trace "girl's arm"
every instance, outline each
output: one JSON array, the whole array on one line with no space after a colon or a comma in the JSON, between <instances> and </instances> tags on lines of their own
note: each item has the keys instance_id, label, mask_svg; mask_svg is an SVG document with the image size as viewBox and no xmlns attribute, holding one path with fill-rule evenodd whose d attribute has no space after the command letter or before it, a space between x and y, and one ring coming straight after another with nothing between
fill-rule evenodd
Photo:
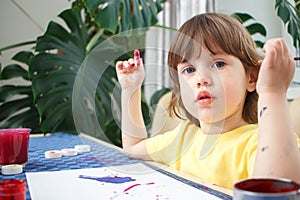
<instances>
[{"instance_id":1,"label":"girl's arm","mask_svg":"<svg viewBox=\"0 0 300 200\"><path fill-rule=\"evenodd\" d=\"M258 146L256 160L254 167L253 177L268 177L287 178L300 182L300 155L295 136L295 133L293 133L292 128L286 95L287 90L293 77L295 66L292 55L289 51L287 46L283 39L272 39L267 41L263 49L265 53L265 57L262 63L259 73L257 85L257 91L259 95L258 106Z\"/></svg>"},{"instance_id":2,"label":"girl's arm","mask_svg":"<svg viewBox=\"0 0 300 200\"><path fill-rule=\"evenodd\" d=\"M121 121L122 143L124 151L131 157L146 160L151 160L146 150L145 140L147 137L147 133L142 114L141 105L141 88L143 80L145 75L142 60L139 56L139 52L135 51L134 59L130 59L127 61L120 61L116 63L116 68L118 79L122 89L121 100L121 106L122 112Z\"/></svg>"}]
</instances>

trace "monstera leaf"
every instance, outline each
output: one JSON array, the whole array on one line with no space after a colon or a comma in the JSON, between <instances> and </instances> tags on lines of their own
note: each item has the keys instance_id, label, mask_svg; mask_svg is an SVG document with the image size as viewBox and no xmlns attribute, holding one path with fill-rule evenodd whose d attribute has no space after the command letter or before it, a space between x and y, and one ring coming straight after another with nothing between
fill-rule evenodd
<instances>
[{"instance_id":1,"label":"monstera leaf","mask_svg":"<svg viewBox=\"0 0 300 200\"><path fill-rule=\"evenodd\" d=\"M287 26L287 29L288 33L292 36L293 40L293 44L295 48L299 48L300 44L300 23L299 19L300 15L300 8L299 10L300 5L300 1L298 0L294 0L295 6L291 4L291 2L283 0L276 0L275 9L277 9L277 14L285 25Z\"/></svg>"},{"instance_id":2,"label":"monstera leaf","mask_svg":"<svg viewBox=\"0 0 300 200\"><path fill-rule=\"evenodd\" d=\"M121 146L120 131L113 106L118 107L119 94L114 66L113 59L123 57L125 59L132 55L131 49L122 47L123 43L115 43L111 40L111 45L102 48L95 48L111 37L122 32L128 33L123 38L132 37L132 29L149 27L157 23L156 15L161 9L160 1L150 0L87 0L85 1L75 1L70 9L65 10L58 16L64 21L65 25L52 21L48 25L46 32L36 40L35 51L27 55L28 72L17 66L5 66L2 71L2 79L10 79L11 77L4 77L8 70L13 71L17 76L26 78L29 82L28 86L17 86L13 87L5 84L0 87L1 101L0 109L1 113L0 118L3 127L20 126L34 127L44 133L62 131L76 134L82 132L101 138L105 138L115 144ZM12 94L25 94L19 101L11 100L9 106L7 101ZM92 63L93 57L91 53L96 49L98 54L96 63ZM25 123L26 112L31 114L27 121L31 120L32 124ZM84 117L79 120L74 119L74 113L78 115L82 113ZM100 124L101 130L95 125L94 121ZM89 75L81 80L81 75ZM91 64L98 67L86 67ZM116 54L116 49L120 49L119 53ZM143 106L148 109L144 101ZM104 52L113 52L108 55Z\"/></svg>"},{"instance_id":3,"label":"monstera leaf","mask_svg":"<svg viewBox=\"0 0 300 200\"><path fill-rule=\"evenodd\" d=\"M75 8L64 11L59 15L66 23L71 31L69 32L60 25L54 22L49 23L46 33L37 39L36 48L37 54L32 58L29 69L29 74L32 81L33 96L41 119L41 129L45 132L63 131L72 132L75 130L72 118L71 107L71 100L74 82L77 71L85 57L86 53L85 48L89 38L84 24L80 16L80 9ZM55 49L54 53L50 52Z\"/></svg>"},{"instance_id":4,"label":"monstera leaf","mask_svg":"<svg viewBox=\"0 0 300 200\"><path fill-rule=\"evenodd\" d=\"M237 12L232 15L232 16L238 19L245 27L251 35L259 34L265 37L266 37L266 31L265 27L261 24L257 22L254 22L246 25L246 23L252 20L253 21L255 21L255 18L250 15L251 14L245 13L241 13ZM264 44L265 43L259 40L255 40L256 45L261 48L262 48Z\"/></svg>"},{"instance_id":5,"label":"monstera leaf","mask_svg":"<svg viewBox=\"0 0 300 200\"><path fill-rule=\"evenodd\" d=\"M156 16L162 9L160 1L150 0L86 0L86 6L88 11L91 16L96 13L94 17L96 22L98 26L113 33L126 31L132 29L144 27L149 27L157 23L158 21Z\"/></svg>"},{"instance_id":6,"label":"monstera leaf","mask_svg":"<svg viewBox=\"0 0 300 200\"><path fill-rule=\"evenodd\" d=\"M29 127L32 129L32 133L40 133L39 122L39 116L33 100L32 90L30 84L28 73L21 65L17 64L10 64L1 70L0 79L4 82L16 78L22 79L24 83L23 85L14 85L10 83L5 84L0 87L0 121L2 122L1 127ZM28 64L33 54L30 52L23 51L16 54L12 59L28 66Z\"/></svg>"}]
</instances>

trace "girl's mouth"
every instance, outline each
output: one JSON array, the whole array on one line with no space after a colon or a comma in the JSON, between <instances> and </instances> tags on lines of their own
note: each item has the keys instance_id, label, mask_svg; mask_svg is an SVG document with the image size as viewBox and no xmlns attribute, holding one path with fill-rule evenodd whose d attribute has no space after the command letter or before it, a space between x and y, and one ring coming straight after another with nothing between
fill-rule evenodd
<instances>
[{"instance_id":1,"label":"girl's mouth","mask_svg":"<svg viewBox=\"0 0 300 200\"><path fill-rule=\"evenodd\" d=\"M207 105L212 103L213 99L209 92L207 91L202 91L200 92L199 92L196 98L196 102L199 104L203 105Z\"/></svg>"}]
</instances>

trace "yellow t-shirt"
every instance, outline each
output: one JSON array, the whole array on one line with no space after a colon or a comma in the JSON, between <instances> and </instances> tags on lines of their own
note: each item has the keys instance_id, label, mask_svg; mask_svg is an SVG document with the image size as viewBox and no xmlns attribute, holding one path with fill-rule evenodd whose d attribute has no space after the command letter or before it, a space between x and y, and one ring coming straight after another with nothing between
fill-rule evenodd
<instances>
[{"instance_id":1,"label":"yellow t-shirt","mask_svg":"<svg viewBox=\"0 0 300 200\"><path fill-rule=\"evenodd\" d=\"M188 121L181 124L174 130L148 139L146 143L147 151L153 160L167 165L171 167L222 187L232 189L235 182L250 177L253 170L257 146L258 136L258 132L257 125L246 125L222 134L210 135L204 134L199 127Z\"/></svg>"}]
</instances>

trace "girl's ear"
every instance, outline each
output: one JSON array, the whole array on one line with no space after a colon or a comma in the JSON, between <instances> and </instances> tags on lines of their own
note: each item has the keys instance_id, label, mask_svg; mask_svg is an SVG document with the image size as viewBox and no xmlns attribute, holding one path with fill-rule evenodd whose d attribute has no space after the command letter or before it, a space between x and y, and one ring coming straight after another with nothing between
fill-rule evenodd
<instances>
[{"instance_id":1,"label":"girl's ear","mask_svg":"<svg viewBox=\"0 0 300 200\"><path fill-rule=\"evenodd\" d=\"M251 71L248 78L248 90L249 92L253 92L256 88L257 78L258 80L258 74L252 71Z\"/></svg>"}]
</instances>

